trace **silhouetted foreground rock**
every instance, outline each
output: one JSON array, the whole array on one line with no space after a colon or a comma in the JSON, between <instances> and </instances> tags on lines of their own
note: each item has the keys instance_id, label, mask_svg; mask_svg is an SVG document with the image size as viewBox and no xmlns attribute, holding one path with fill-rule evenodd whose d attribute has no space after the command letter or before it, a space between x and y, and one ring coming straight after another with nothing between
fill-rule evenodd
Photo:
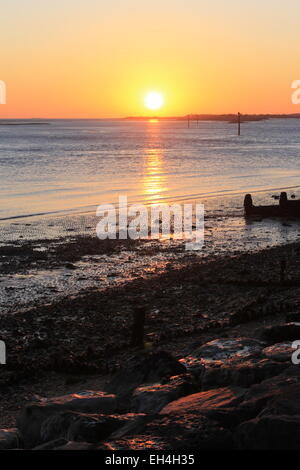
<instances>
[{"instance_id":1,"label":"silhouetted foreground rock","mask_svg":"<svg viewBox=\"0 0 300 470\"><path fill-rule=\"evenodd\" d=\"M132 358L123 370L117 373L107 387L107 391L123 396L130 394L135 388L142 384L151 383L158 383L173 376L185 373L187 368L169 354L163 351L159 351L154 353L148 354L142 353Z\"/></svg>"},{"instance_id":2,"label":"silhouetted foreground rock","mask_svg":"<svg viewBox=\"0 0 300 470\"><path fill-rule=\"evenodd\" d=\"M33 403L24 409L18 419L18 429L0 433L1 448L25 447L40 450L139 450L143 449L164 450L173 450L185 448L210 449L300 449L300 368L291 364L292 345L287 341L267 346L264 342L242 337L232 339L222 338L202 345L194 344L187 356L178 360L165 352L143 353L129 359L106 387L106 392L83 392Z\"/></svg>"},{"instance_id":3,"label":"silhouetted foreground rock","mask_svg":"<svg viewBox=\"0 0 300 470\"><path fill-rule=\"evenodd\" d=\"M21 440L20 435L17 429L13 428L14 429L6 429L0 430L0 450L5 450L15 448L17 448L21 446Z\"/></svg>"},{"instance_id":4,"label":"silhouetted foreground rock","mask_svg":"<svg viewBox=\"0 0 300 470\"><path fill-rule=\"evenodd\" d=\"M199 413L183 413L180 415L159 416L145 426L142 432L136 433L133 430L126 438L113 440L104 443L101 447L104 450L138 450L147 449L162 450L195 448L202 450L228 449L233 448L233 442L232 433Z\"/></svg>"},{"instance_id":5,"label":"silhouetted foreground rock","mask_svg":"<svg viewBox=\"0 0 300 470\"><path fill-rule=\"evenodd\" d=\"M265 416L251 420L240 425L237 430L237 439L240 449L259 450L267 450L271 449L284 450L299 450L300 434L300 416L270 415L272 416Z\"/></svg>"},{"instance_id":6,"label":"silhouetted foreground rock","mask_svg":"<svg viewBox=\"0 0 300 470\"><path fill-rule=\"evenodd\" d=\"M31 448L45 441L41 433L43 423L48 419L64 411L69 411L85 413L114 413L117 409L117 401L115 395L110 395L103 392L90 392L90 391L47 400L26 406L19 417L17 421L18 428L22 436L25 448ZM50 440L55 437L61 437L60 426L59 429L59 436L53 436Z\"/></svg>"},{"instance_id":7,"label":"silhouetted foreground rock","mask_svg":"<svg viewBox=\"0 0 300 470\"><path fill-rule=\"evenodd\" d=\"M155 413L160 411L166 404L183 396L191 394L196 389L191 376L185 375L171 377L169 382L166 384L144 385L136 388L133 394L132 409L137 412L148 413Z\"/></svg>"}]
</instances>

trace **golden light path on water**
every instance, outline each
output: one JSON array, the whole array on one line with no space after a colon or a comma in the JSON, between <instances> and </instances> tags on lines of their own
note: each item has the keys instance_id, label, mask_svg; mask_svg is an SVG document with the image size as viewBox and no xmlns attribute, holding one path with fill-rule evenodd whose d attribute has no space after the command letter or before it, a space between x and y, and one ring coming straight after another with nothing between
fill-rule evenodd
<instances>
[{"instance_id":1,"label":"golden light path on water","mask_svg":"<svg viewBox=\"0 0 300 470\"><path fill-rule=\"evenodd\" d=\"M164 158L163 152L160 146L160 129L159 122L152 118L149 122L149 126L148 143L145 149L144 164L144 170L142 178L142 190L146 200L153 204L159 203L159 200L163 198L164 193L166 193L168 189L168 183L166 175L165 177Z\"/></svg>"}]
</instances>

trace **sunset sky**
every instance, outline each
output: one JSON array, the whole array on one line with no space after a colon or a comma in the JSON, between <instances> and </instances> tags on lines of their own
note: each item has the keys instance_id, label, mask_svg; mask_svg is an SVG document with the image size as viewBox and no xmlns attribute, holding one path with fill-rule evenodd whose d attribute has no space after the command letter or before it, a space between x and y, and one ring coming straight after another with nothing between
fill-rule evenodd
<instances>
[{"instance_id":1,"label":"sunset sky","mask_svg":"<svg viewBox=\"0 0 300 470\"><path fill-rule=\"evenodd\" d=\"M0 105L0 118L16 117L77 118L120 117L131 115L153 115L153 111L145 108L144 99L149 90L163 94L164 104L156 115L182 115L190 113L227 113L239 111L243 113L300 113L300 105L296 106L291 103L291 82L300 78L299 51L300 0L131 0L1 0L1 23L0 27L1 51L0 79L7 83L7 105Z\"/></svg>"}]
</instances>

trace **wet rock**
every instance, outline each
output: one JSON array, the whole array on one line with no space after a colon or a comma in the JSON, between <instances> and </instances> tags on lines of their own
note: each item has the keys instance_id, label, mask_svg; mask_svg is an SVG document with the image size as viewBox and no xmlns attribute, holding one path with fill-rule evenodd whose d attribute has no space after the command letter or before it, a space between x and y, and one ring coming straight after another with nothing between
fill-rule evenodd
<instances>
[{"instance_id":1,"label":"wet rock","mask_svg":"<svg viewBox=\"0 0 300 470\"><path fill-rule=\"evenodd\" d=\"M300 446L300 416L271 415L257 418L241 424L237 429L235 435L238 447L241 449L254 450L299 450Z\"/></svg>"},{"instance_id":2,"label":"wet rock","mask_svg":"<svg viewBox=\"0 0 300 470\"><path fill-rule=\"evenodd\" d=\"M218 388L197 393L180 399L170 403L160 411L160 414L183 415L188 413L204 415L218 422L223 426L230 427L241 421L237 412L240 404L245 396L246 390L242 388L230 386L232 387Z\"/></svg>"},{"instance_id":3,"label":"wet rock","mask_svg":"<svg viewBox=\"0 0 300 470\"><path fill-rule=\"evenodd\" d=\"M102 413L109 414L115 412L117 408L117 401L115 396L100 392L88 391L42 401L26 406L17 419L17 424L26 448L32 448L43 442L41 435L41 427L43 422L52 415L65 411L72 411L84 413Z\"/></svg>"},{"instance_id":4,"label":"wet rock","mask_svg":"<svg viewBox=\"0 0 300 470\"><path fill-rule=\"evenodd\" d=\"M232 385L242 387L248 387L256 383L258 383L268 378L280 374L287 366L287 364L280 363L266 359L253 359L238 364L229 362L225 363L225 365L217 366L212 365L205 368L201 380L202 388L205 390L212 388L221 387Z\"/></svg>"},{"instance_id":5,"label":"wet rock","mask_svg":"<svg viewBox=\"0 0 300 470\"><path fill-rule=\"evenodd\" d=\"M239 337L231 339L225 338L217 339L203 345L192 352L191 357L193 357L201 359L203 363L207 363L220 361L222 362L230 360L233 361L244 361L250 358L259 356L264 345L262 342L248 338Z\"/></svg>"},{"instance_id":6,"label":"wet rock","mask_svg":"<svg viewBox=\"0 0 300 470\"><path fill-rule=\"evenodd\" d=\"M284 323L282 324L276 325L265 328L262 333L264 337L269 341L271 341L275 343L278 342L291 341L295 340L300 339L300 323Z\"/></svg>"},{"instance_id":7,"label":"wet rock","mask_svg":"<svg viewBox=\"0 0 300 470\"><path fill-rule=\"evenodd\" d=\"M0 432L0 450L5 450L17 448L21 447L22 443L21 440L20 435L17 429L13 428L9 429L1 429Z\"/></svg>"},{"instance_id":8,"label":"wet rock","mask_svg":"<svg viewBox=\"0 0 300 470\"><path fill-rule=\"evenodd\" d=\"M243 401L240 405L239 410L245 421L255 418L260 414L289 414L288 409L292 410L290 414L300 414L300 399L297 398L300 393L300 371L298 366L291 366L277 376L265 380L259 384L252 386L245 395Z\"/></svg>"},{"instance_id":9,"label":"wet rock","mask_svg":"<svg viewBox=\"0 0 300 470\"><path fill-rule=\"evenodd\" d=\"M222 338L212 341L192 350L190 354L179 361L186 366L187 370L190 372L202 382L204 381L206 387L210 385L214 388L214 386L232 384L236 385L247 386L256 380L253 373L259 360L263 348L265 344L259 341L248 338L239 337L234 339ZM247 373L252 369L252 374L247 377Z\"/></svg>"},{"instance_id":10,"label":"wet rock","mask_svg":"<svg viewBox=\"0 0 300 470\"><path fill-rule=\"evenodd\" d=\"M115 431L129 424L133 425L144 415L131 413L131 414L122 415L98 416L84 415L72 423L68 431L68 439L72 441L79 441L91 443L96 443L108 437Z\"/></svg>"},{"instance_id":11,"label":"wet rock","mask_svg":"<svg viewBox=\"0 0 300 470\"><path fill-rule=\"evenodd\" d=\"M121 439L122 438L128 436L141 434L147 424L160 416L157 414L136 414L134 420L129 420L125 425L121 427L111 434L110 439L111 440Z\"/></svg>"},{"instance_id":12,"label":"wet rock","mask_svg":"<svg viewBox=\"0 0 300 470\"><path fill-rule=\"evenodd\" d=\"M132 411L143 413L155 413L159 411L170 402L175 400L183 396L191 394L195 392L195 387L190 376L186 375L176 376L171 378L169 382L163 385L159 384L141 386L136 389L133 394Z\"/></svg>"},{"instance_id":13,"label":"wet rock","mask_svg":"<svg viewBox=\"0 0 300 470\"><path fill-rule=\"evenodd\" d=\"M292 346L292 342L282 342L273 345L266 348L262 351L265 356L269 359L276 361L283 362L287 361L291 362L291 359L292 355L295 351L295 350Z\"/></svg>"},{"instance_id":14,"label":"wet rock","mask_svg":"<svg viewBox=\"0 0 300 470\"><path fill-rule=\"evenodd\" d=\"M223 428L213 421L198 413L187 412L183 411L180 415L174 415L160 416L146 424L143 430L137 434L133 433L126 438L107 441L101 445L101 450L169 450L186 449L209 450L232 449L234 445L232 435L230 431Z\"/></svg>"},{"instance_id":15,"label":"wet rock","mask_svg":"<svg viewBox=\"0 0 300 470\"><path fill-rule=\"evenodd\" d=\"M144 353L138 356L133 357L125 367L115 375L111 382L106 386L107 391L120 395L129 395L134 389L142 384L151 383L158 383L173 376L182 374L186 372L186 367L168 353L163 351L159 351L154 353L146 354Z\"/></svg>"}]
</instances>

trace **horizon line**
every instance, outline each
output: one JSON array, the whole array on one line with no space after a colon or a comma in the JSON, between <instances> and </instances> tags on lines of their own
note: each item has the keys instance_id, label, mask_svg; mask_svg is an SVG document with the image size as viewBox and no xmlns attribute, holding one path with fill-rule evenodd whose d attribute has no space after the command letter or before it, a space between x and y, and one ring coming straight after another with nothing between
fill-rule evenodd
<instances>
[{"instance_id":1,"label":"horizon line","mask_svg":"<svg viewBox=\"0 0 300 470\"><path fill-rule=\"evenodd\" d=\"M144 115L132 115L120 117L121 116L115 117L14 117L0 118L0 121L25 120L92 120L115 120L146 119L144 120L153 119L173 119L180 119L212 117L228 117L237 116L239 112L235 113L193 113L195 112L182 115L178 115L160 116L154 115L150 116ZM300 112L298 113L241 113L240 112L241 116L254 117L300 117Z\"/></svg>"}]
</instances>

